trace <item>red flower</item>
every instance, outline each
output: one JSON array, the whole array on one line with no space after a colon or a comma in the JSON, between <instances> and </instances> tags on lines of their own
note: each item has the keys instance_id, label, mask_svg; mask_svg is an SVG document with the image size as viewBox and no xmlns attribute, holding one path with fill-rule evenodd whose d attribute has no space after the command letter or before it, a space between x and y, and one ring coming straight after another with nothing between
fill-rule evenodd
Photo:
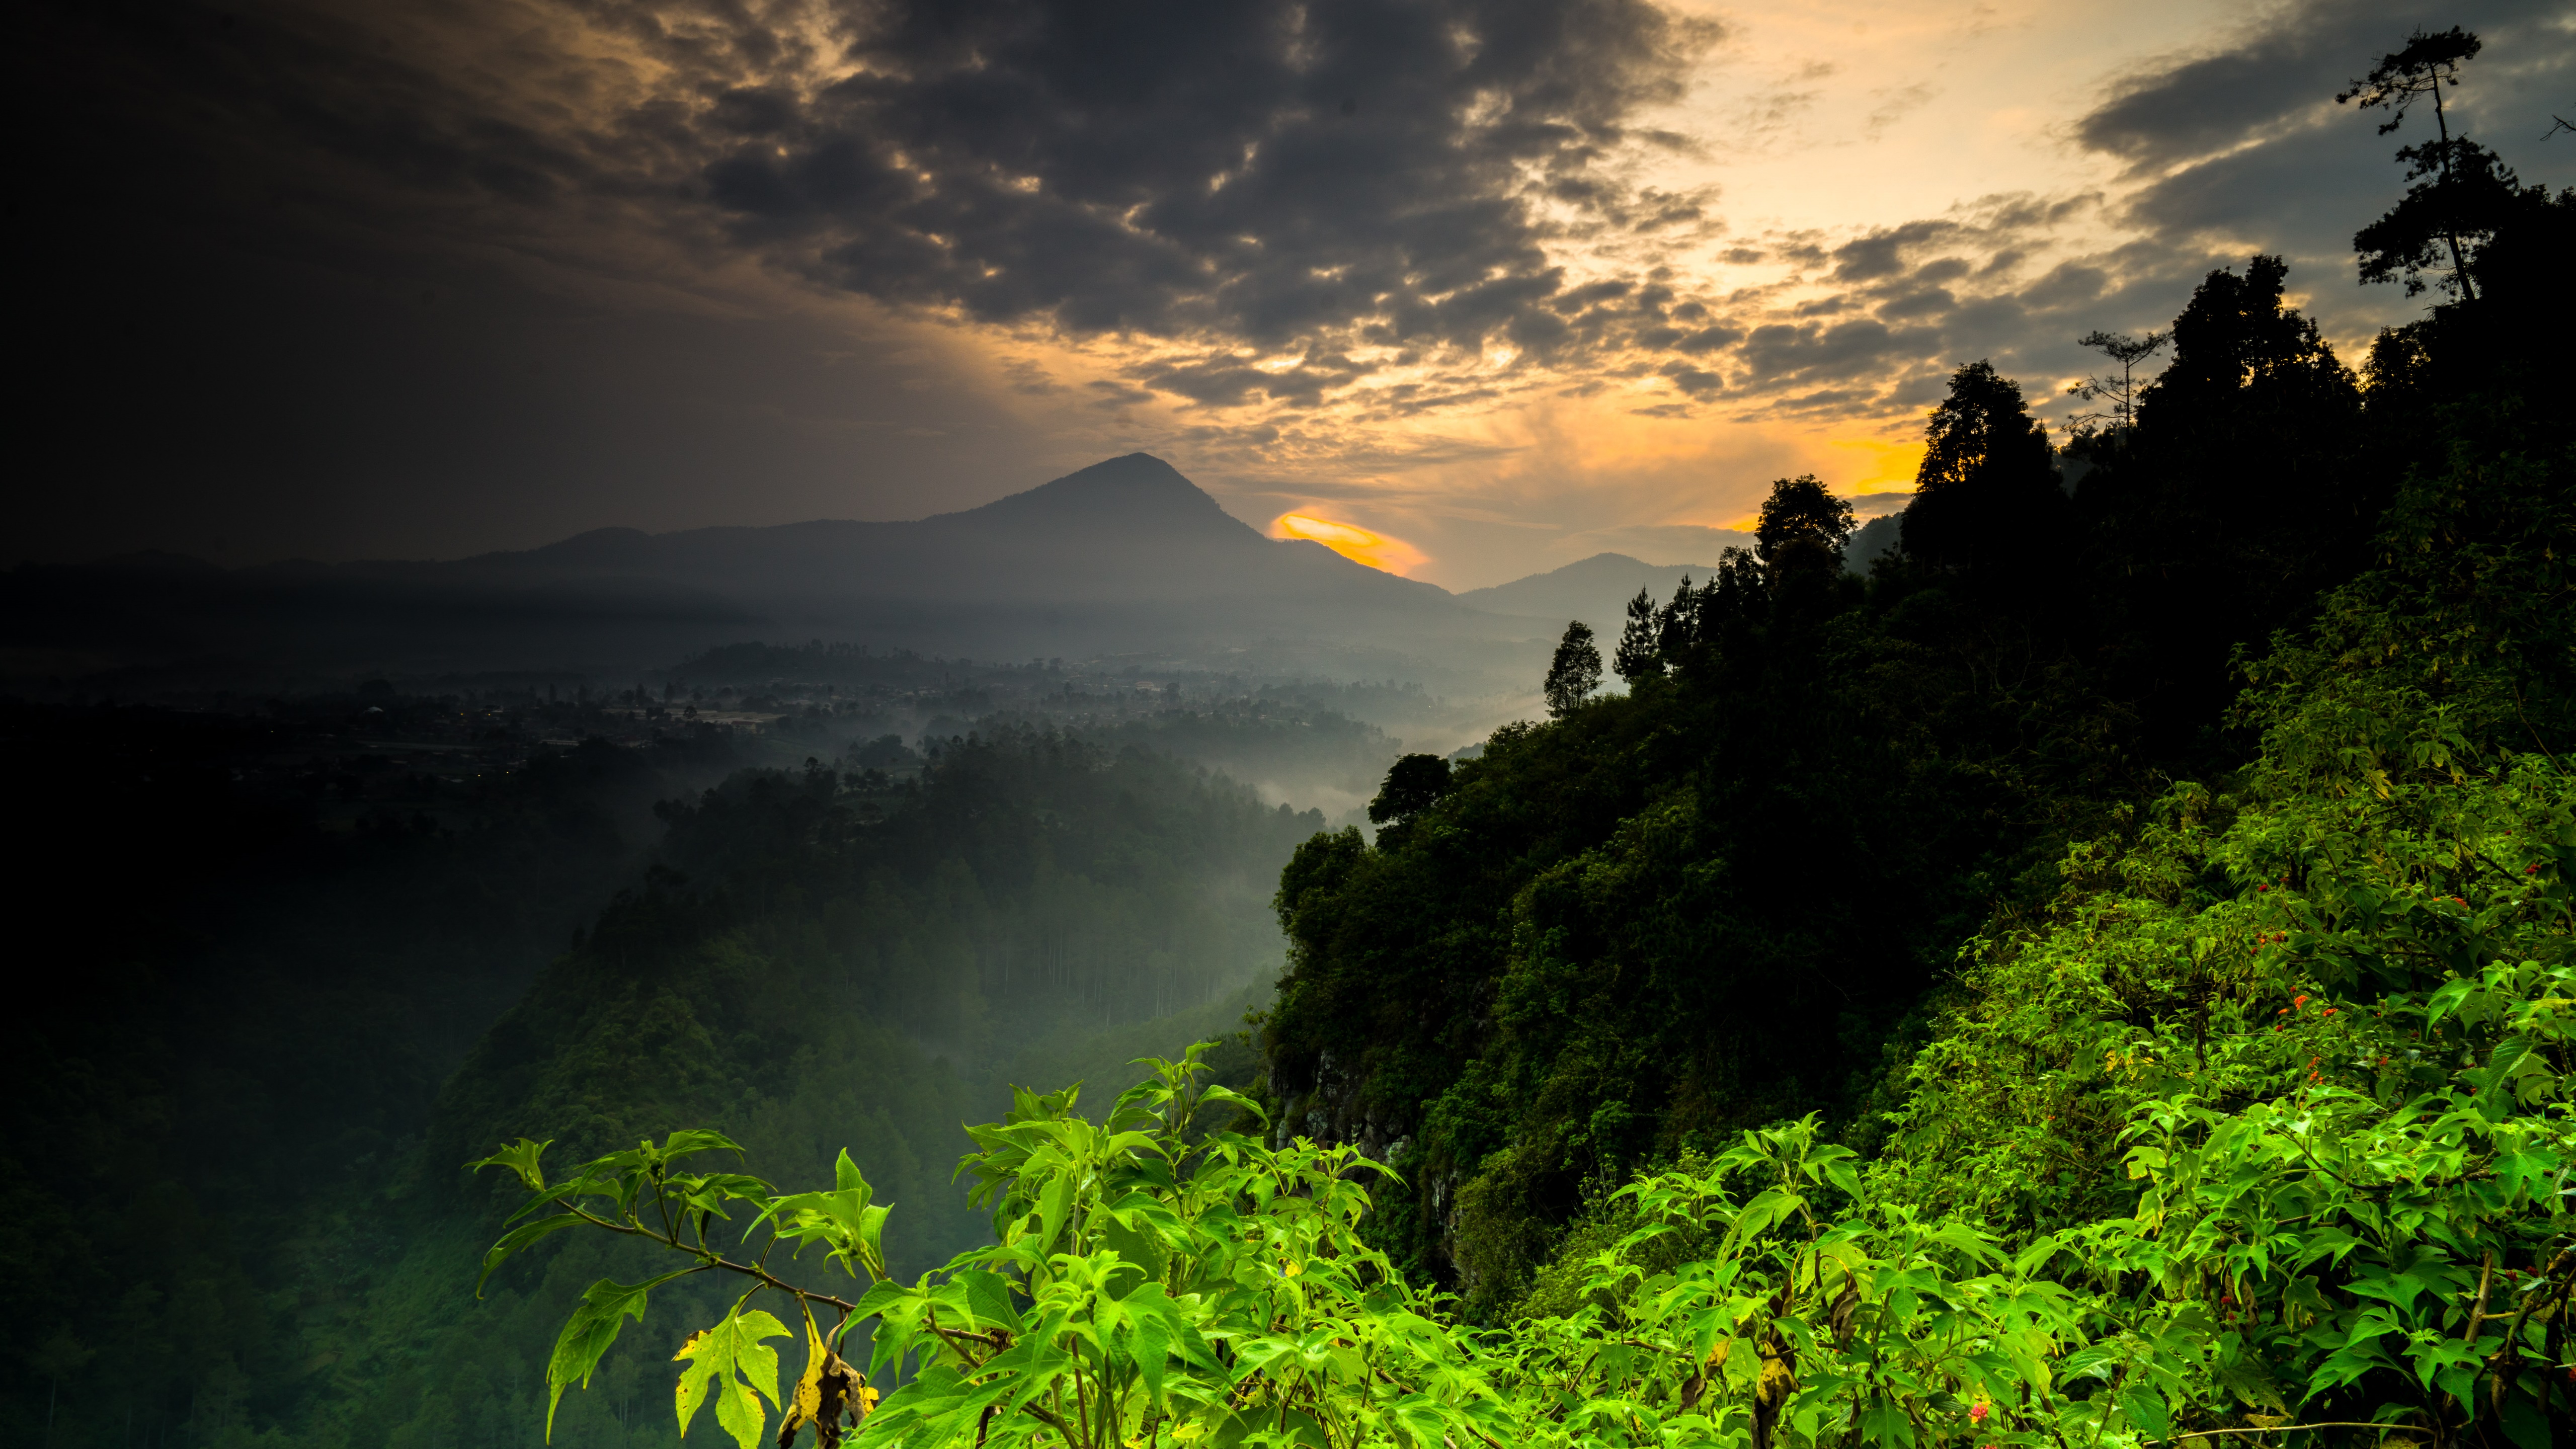
<instances>
[{"instance_id":1,"label":"red flower","mask_svg":"<svg viewBox=\"0 0 2576 1449\"><path fill-rule=\"evenodd\" d=\"M2322 1014L2326 1016L2330 1016L2338 1013L2336 1008L2329 1007L2324 1009Z\"/></svg>"},{"instance_id":2,"label":"red flower","mask_svg":"<svg viewBox=\"0 0 2576 1449\"><path fill-rule=\"evenodd\" d=\"M1978 1402L1969 1409L1969 1416L1972 1422L1981 1425L1990 1412L1990 1405L1984 1402Z\"/></svg>"},{"instance_id":3,"label":"red flower","mask_svg":"<svg viewBox=\"0 0 2576 1449\"><path fill-rule=\"evenodd\" d=\"M2295 997L2292 1005L2295 1007L2303 1007L2309 998L2304 993Z\"/></svg>"}]
</instances>

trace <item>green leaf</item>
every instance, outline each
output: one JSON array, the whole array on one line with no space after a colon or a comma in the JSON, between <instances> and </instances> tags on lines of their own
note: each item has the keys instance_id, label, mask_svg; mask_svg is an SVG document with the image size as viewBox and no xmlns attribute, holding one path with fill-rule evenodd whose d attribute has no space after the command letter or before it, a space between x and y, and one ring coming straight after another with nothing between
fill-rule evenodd
<instances>
[{"instance_id":1,"label":"green leaf","mask_svg":"<svg viewBox=\"0 0 2576 1449\"><path fill-rule=\"evenodd\" d=\"M874 1191L844 1148L839 1154L835 1164L836 1192L857 1193L857 1203L863 1207L872 1200Z\"/></svg>"},{"instance_id":2,"label":"green leaf","mask_svg":"<svg viewBox=\"0 0 2576 1449\"><path fill-rule=\"evenodd\" d=\"M562 1330L550 1356L547 1371L549 1391L546 1436L550 1443L552 1421L564 1390L577 1381L586 1389L598 1362L617 1337L624 1318L630 1316L640 1321L645 1312L647 1291L695 1269L683 1269L631 1286L604 1279L592 1284Z\"/></svg>"},{"instance_id":3,"label":"green leaf","mask_svg":"<svg viewBox=\"0 0 2576 1449\"><path fill-rule=\"evenodd\" d=\"M482 1272L477 1281L477 1298L481 1296L482 1285L507 1258L538 1240L556 1231L573 1226L585 1220L580 1214L568 1212L523 1225L506 1234L488 1250L483 1260Z\"/></svg>"},{"instance_id":4,"label":"green leaf","mask_svg":"<svg viewBox=\"0 0 2576 1449\"><path fill-rule=\"evenodd\" d=\"M1053 1177L1046 1185L1041 1198L1041 1232L1038 1247L1041 1252L1053 1251L1070 1212L1075 1186L1073 1175L1069 1172L1062 1172Z\"/></svg>"},{"instance_id":5,"label":"green leaf","mask_svg":"<svg viewBox=\"0 0 2576 1449\"><path fill-rule=\"evenodd\" d=\"M2479 982L2469 978L2459 978L2449 981L2434 992L2427 1004L2426 1022L2428 1026L2437 1021L2443 1016L2457 1009Z\"/></svg>"},{"instance_id":6,"label":"green leaf","mask_svg":"<svg viewBox=\"0 0 2576 1449\"><path fill-rule=\"evenodd\" d=\"M674 1132L668 1135L659 1150L660 1159L665 1164L687 1155L706 1150L729 1150L740 1154L743 1150L723 1134L706 1130L689 1129Z\"/></svg>"},{"instance_id":7,"label":"green leaf","mask_svg":"<svg viewBox=\"0 0 2576 1449\"><path fill-rule=\"evenodd\" d=\"M516 1143L503 1148L491 1156L464 1164L465 1170L476 1171L495 1166L506 1168L516 1174L532 1192L544 1192L545 1184L539 1160L545 1148L551 1144L551 1139L543 1142L522 1138Z\"/></svg>"},{"instance_id":8,"label":"green leaf","mask_svg":"<svg viewBox=\"0 0 2576 1449\"><path fill-rule=\"evenodd\" d=\"M969 1269L956 1276L965 1289L966 1303L978 1327L998 1326L1017 1332L1021 1327L1021 1317L1012 1304L1009 1281L996 1273Z\"/></svg>"},{"instance_id":9,"label":"green leaf","mask_svg":"<svg viewBox=\"0 0 2576 1449\"><path fill-rule=\"evenodd\" d=\"M699 1406L713 1396L718 1424L744 1449L754 1449L766 1425L761 1397L778 1404L778 1357L763 1341L788 1335L783 1323L765 1311L735 1312L714 1327L694 1333L684 1342L674 1361L688 1361L675 1389L675 1406L683 1438Z\"/></svg>"}]
</instances>

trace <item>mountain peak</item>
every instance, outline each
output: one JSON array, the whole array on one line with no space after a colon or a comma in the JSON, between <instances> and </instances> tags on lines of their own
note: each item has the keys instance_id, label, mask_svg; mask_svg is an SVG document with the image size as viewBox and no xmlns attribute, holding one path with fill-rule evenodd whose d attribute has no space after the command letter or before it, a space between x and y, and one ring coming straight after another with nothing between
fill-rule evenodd
<instances>
[{"instance_id":1,"label":"mountain peak","mask_svg":"<svg viewBox=\"0 0 2576 1449\"><path fill-rule=\"evenodd\" d=\"M1039 486L971 510L937 516L925 522L942 523L964 522L1057 528L1099 529L1164 534L1175 532L1212 533L1258 539L1260 534L1225 513L1217 501L1162 459L1140 452L1102 461Z\"/></svg>"}]
</instances>

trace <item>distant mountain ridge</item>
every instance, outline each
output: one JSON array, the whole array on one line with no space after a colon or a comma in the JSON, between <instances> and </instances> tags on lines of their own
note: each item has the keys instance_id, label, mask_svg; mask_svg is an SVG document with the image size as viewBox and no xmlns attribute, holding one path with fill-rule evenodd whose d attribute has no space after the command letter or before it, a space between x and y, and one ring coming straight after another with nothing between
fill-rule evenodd
<instances>
[{"instance_id":1,"label":"distant mountain ridge","mask_svg":"<svg viewBox=\"0 0 2576 1449\"><path fill-rule=\"evenodd\" d=\"M1108 460L980 507L902 523L830 520L762 527L711 527L656 534L629 528L600 528L540 547L448 561L293 562L229 570L165 554L72 567L21 567L0 578L0 648L9 674L217 657L281 670L398 670L653 666L742 637L871 639L982 659L1143 651L1219 651L1269 639L1464 658L1524 653L1529 630L1462 606L1443 589L1364 566L1308 540L1273 540L1235 518L1165 461L1140 452Z\"/></svg>"},{"instance_id":2,"label":"distant mountain ridge","mask_svg":"<svg viewBox=\"0 0 2576 1449\"><path fill-rule=\"evenodd\" d=\"M1363 565L1312 541L1272 539L1237 518L1163 459L1133 452L976 507L909 521L826 520L652 533L624 526L594 529L534 548L442 561L283 562L233 569L152 552L75 567L23 566L0 576L0 677L64 677L203 664L196 677L549 669L601 672L655 668L716 645L756 638L874 642L982 660L1137 653L1213 660L1254 645L1292 647L1319 660L1369 658L1369 678L1393 671L1473 692L1526 688L1569 617L1615 639L1624 604L1643 586L1660 599L1708 566L1655 566L1615 552L1463 595Z\"/></svg>"},{"instance_id":3,"label":"distant mountain ridge","mask_svg":"<svg viewBox=\"0 0 2576 1449\"><path fill-rule=\"evenodd\" d=\"M1668 597L1685 576L1704 580L1713 570L1714 565L1651 565L1626 554L1604 552L1545 573L1531 575L1505 584L1461 592L1457 597L1462 603L1493 613L1543 615L1565 612L1571 617L1581 617L1586 607L1597 608L1599 599L1614 594L1622 606L1641 586L1658 597Z\"/></svg>"},{"instance_id":4,"label":"distant mountain ridge","mask_svg":"<svg viewBox=\"0 0 2576 1449\"><path fill-rule=\"evenodd\" d=\"M1621 628L1627 604L1641 587L1659 602L1670 598L1683 579L1704 580L1714 571L1710 565L1652 565L1625 554L1603 552L1552 571L1457 595L1461 604L1491 613L1546 620L1558 631L1570 620L1581 620L1593 629L1607 655Z\"/></svg>"}]
</instances>

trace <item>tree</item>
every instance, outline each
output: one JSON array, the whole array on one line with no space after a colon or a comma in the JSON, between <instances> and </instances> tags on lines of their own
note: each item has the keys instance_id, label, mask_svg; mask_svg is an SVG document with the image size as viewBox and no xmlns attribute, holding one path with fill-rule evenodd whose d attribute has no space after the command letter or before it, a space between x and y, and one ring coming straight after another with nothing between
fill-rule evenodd
<instances>
[{"instance_id":1,"label":"tree","mask_svg":"<svg viewBox=\"0 0 2576 1449\"><path fill-rule=\"evenodd\" d=\"M1373 824L1404 824L1437 802L1452 787L1449 762L1437 755L1417 753L1401 756L1390 769L1379 793L1368 805L1368 817Z\"/></svg>"},{"instance_id":2,"label":"tree","mask_svg":"<svg viewBox=\"0 0 2576 1449\"><path fill-rule=\"evenodd\" d=\"M2121 367L2118 380L2093 376L2068 388L2068 393L2089 402L2107 402L2111 405L2103 411L2077 414L2071 421L2078 425L2096 422L2108 423L2117 439L2125 444L2133 428L2137 388L2134 373L2135 366L2161 349L2171 336L2169 332L2149 332L2143 339L2097 329L2076 340L2078 345L2101 352Z\"/></svg>"},{"instance_id":3,"label":"tree","mask_svg":"<svg viewBox=\"0 0 2576 1449\"><path fill-rule=\"evenodd\" d=\"M1904 514L1902 542L1908 555L1936 566L1973 568L2036 560L2051 544L2066 504L2043 426L2031 417L2019 386L1982 360L1961 366L1951 377L1949 395L1927 418L1925 456L1917 471L1917 495Z\"/></svg>"},{"instance_id":4,"label":"tree","mask_svg":"<svg viewBox=\"0 0 2576 1449\"><path fill-rule=\"evenodd\" d=\"M2439 163L2427 157L2435 144L2401 150L2399 159L2408 163L2408 191L2385 215L2356 232L2353 240L2363 284L2402 281L2407 296L2421 294L2429 284L2445 293L2474 301L2490 285L2472 285L2473 274L2483 273L2492 241L2528 204L2547 200L2546 188L2522 188L2518 176L2491 151L2462 136L2440 146ZM2448 274L2437 270L2446 251L2454 263Z\"/></svg>"},{"instance_id":5,"label":"tree","mask_svg":"<svg viewBox=\"0 0 2576 1449\"><path fill-rule=\"evenodd\" d=\"M1543 685L1544 697L1551 717L1561 718L1569 714L1599 686L1603 670L1601 657L1595 644L1593 631L1580 620L1570 621L1557 647Z\"/></svg>"},{"instance_id":6,"label":"tree","mask_svg":"<svg viewBox=\"0 0 2576 1449\"><path fill-rule=\"evenodd\" d=\"M2410 297L2423 289L2421 277L2436 238L2446 243L2453 269L2443 285L2470 300L2475 299L2457 206L2460 180L2470 173L2467 164L2484 157L2479 176L2492 180L2493 156L2461 138L2468 151L2457 154L2448 126L2441 88L2460 85L2459 67L2479 53L2482 43L2475 34L2454 27L2439 33L2413 30L2404 49L2383 56L2377 66L2335 97L2338 105L2358 100L2360 109L2388 107L2391 118L2378 128L2383 136L2400 128L2410 107L2429 97L2438 127L2435 141L2399 150L2398 158L2409 165L2408 180L2431 176L2435 180L2410 188L2407 201L2419 203L2405 226L2365 239L2397 222L2407 202L2356 236L2355 247L2365 253L2363 281L2380 281L2402 272Z\"/></svg>"},{"instance_id":7,"label":"tree","mask_svg":"<svg viewBox=\"0 0 2576 1449\"><path fill-rule=\"evenodd\" d=\"M47 1403L46 1432L50 1440L61 1381L82 1369L95 1355L95 1350L83 1345L68 1327L59 1327L37 1350L31 1363L37 1373L48 1380L49 1390Z\"/></svg>"},{"instance_id":8,"label":"tree","mask_svg":"<svg viewBox=\"0 0 2576 1449\"><path fill-rule=\"evenodd\" d=\"M1639 593L1627 604L1625 624L1612 660L1612 668L1624 680L1633 682L1642 677L1661 677L1666 671L1659 645L1660 628L1655 605L1648 590L1642 584Z\"/></svg>"},{"instance_id":9,"label":"tree","mask_svg":"<svg viewBox=\"0 0 2576 1449\"><path fill-rule=\"evenodd\" d=\"M2185 414L2196 432L2221 424L2233 432L2233 415L2242 403L2263 402L2285 395L2329 395L2344 407L2352 390L2352 380L2313 320L2285 304L2286 262L2279 256L2256 254L2241 277L2230 268L2210 272L2173 325L2174 360L2154 382L2141 389L2138 417L2151 430L2183 427Z\"/></svg>"},{"instance_id":10,"label":"tree","mask_svg":"<svg viewBox=\"0 0 2576 1449\"><path fill-rule=\"evenodd\" d=\"M1761 506L1756 530L1757 556L1767 568L1778 569L1794 557L1824 559L1838 564L1841 551L1856 527L1850 502L1832 495L1814 474L1776 480L1771 493Z\"/></svg>"}]
</instances>

